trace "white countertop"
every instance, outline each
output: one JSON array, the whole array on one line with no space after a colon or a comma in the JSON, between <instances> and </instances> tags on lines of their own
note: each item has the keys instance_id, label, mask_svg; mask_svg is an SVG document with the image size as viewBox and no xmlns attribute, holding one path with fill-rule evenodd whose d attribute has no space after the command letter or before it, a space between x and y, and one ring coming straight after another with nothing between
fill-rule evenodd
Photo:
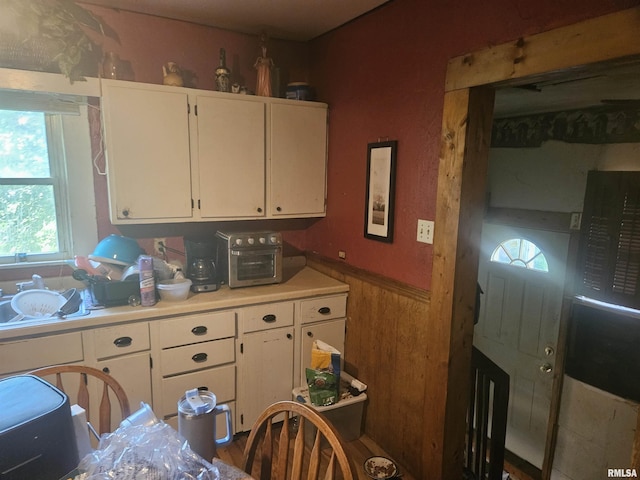
<instances>
[{"instance_id":1,"label":"white countertop","mask_svg":"<svg viewBox=\"0 0 640 480\"><path fill-rule=\"evenodd\" d=\"M120 306L91 311L89 315L69 319L55 320L39 324L26 324L22 325L18 322L5 326L0 325L0 340L14 340L47 334L105 326L134 321L154 319L221 309L226 309L264 303L292 300L313 296L346 293L349 289L348 285L325 275L309 267L286 269L283 273L283 282L279 284L231 289L225 286L215 292L191 293L186 301L178 302L159 301L153 307L142 307Z\"/></svg>"}]
</instances>

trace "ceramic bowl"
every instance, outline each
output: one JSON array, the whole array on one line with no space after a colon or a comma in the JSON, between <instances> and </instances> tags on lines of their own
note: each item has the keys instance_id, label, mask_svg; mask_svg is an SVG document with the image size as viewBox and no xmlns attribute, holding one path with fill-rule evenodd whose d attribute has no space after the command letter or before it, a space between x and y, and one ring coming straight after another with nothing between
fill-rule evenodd
<instances>
[{"instance_id":1,"label":"ceramic bowl","mask_svg":"<svg viewBox=\"0 0 640 480\"><path fill-rule=\"evenodd\" d=\"M90 260L124 266L135 264L140 254L144 254L144 252L135 239L118 235L112 234L100 241L92 254L88 256Z\"/></svg>"},{"instance_id":2,"label":"ceramic bowl","mask_svg":"<svg viewBox=\"0 0 640 480\"><path fill-rule=\"evenodd\" d=\"M398 475L398 469L395 463L390 458L379 456L374 456L367 459L364 463L364 468L365 472L370 478L380 480L392 479Z\"/></svg>"},{"instance_id":3,"label":"ceramic bowl","mask_svg":"<svg viewBox=\"0 0 640 480\"><path fill-rule=\"evenodd\" d=\"M187 299L192 282L190 279L171 279L158 282L157 287L161 300L172 301L183 301Z\"/></svg>"}]
</instances>

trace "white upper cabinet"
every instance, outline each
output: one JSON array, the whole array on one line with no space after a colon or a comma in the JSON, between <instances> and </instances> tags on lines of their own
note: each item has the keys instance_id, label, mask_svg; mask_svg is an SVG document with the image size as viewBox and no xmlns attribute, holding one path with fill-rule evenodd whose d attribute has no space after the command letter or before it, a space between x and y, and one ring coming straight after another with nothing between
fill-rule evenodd
<instances>
[{"instance_id":1,"label":"white upper cabinet","mask_svg":"<svg viewBox=\"0 0 640 480\"><path fill-rule=\"evenodd\" d=\"M199 205L200 213L203 218L219 217L232 218L265 216L265 103L235 98L230 99L198 95L197 100L197 181L199 185Z\"/></svg>"},{"instance_id":2,"label":"white upper cabinet","mask_svg":"<svg viewBox=\"0 0 640 480\"><path fill-rule=\"evenodd\" d=\"M131 82L103 81L102 111L103 111L111 217L112 223L121 223L189 220L192 216L191 175L188 100L187 95L181 90L172 91L159 86L155 87Z\"/></svg>"},{"instance_id":3,"label":"white upper cabinet","mask_svg":"<svg viewBox=\"0 0 640 480\"><path fill-rule=\"evenodd\" d=\"M287 103L274 102L271 104L270 157L270 209L269 214L273 216L304 217L321 216L325 214L326 182L327 114L326 105L292 101Z\"/></svg>"},{"instance_id":4,"label":"white upper cabinet","mask_svg":"<svg viewBox=\"0 0 640 480\"><path fill-rule=\"evenodd\" d=\"M327 104L241 95L113 80L102 80L102 98L111 220L113 224L175 222L324 216L326 184Z\"/></svg>"}]
</instances>

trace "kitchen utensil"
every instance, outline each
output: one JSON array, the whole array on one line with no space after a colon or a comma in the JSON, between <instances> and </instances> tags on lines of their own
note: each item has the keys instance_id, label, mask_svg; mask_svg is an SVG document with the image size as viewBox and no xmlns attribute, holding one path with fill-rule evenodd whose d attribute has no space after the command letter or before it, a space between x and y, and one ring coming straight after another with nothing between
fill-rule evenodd
<instances>
[{"instance_id":1,"label":"kitchen utensil","mask_svg":"<svg viewBox=\"0 0 640 480\"><path fill-rule=\"evenodd\" d=\"M378 480L385 480L397 477L398 475L398 469L395 463L389 458L381 456L374 456L367 459L364 463L364 468L365 472L370 478Z\"/></svg>"},{"instance_id":2,"label":"kitchen utensil","mask_svg":"<svg viewBox=\"0 0 640 480\"><path fill-rule=\"evenodd\" d=\"M67 302L67 299L59 293L48 290L34 289L21 292L15 295L11 300L11 307L16 313L33 318L47 317L56 312Z\"/></svg>"},{"instance_id":3,"label":"kitchen utensil","mask_svg":"<svg viewBox=\"0 0 640 480\"><path fill-rule=\"evenodd\" d=\"M93 260L117 265L128 266L136 263L138 256L145 253L135 239L118 235L112 234L100 241L92 254L88 255L89 259Z\"/></svg>"},{"instance_id":4,"label":"kitchen utensil","mask_svg":"<svg viewBox=\"0 0 640 480\"><path fill-rule=\"evenodd\" d=\"M62 293L63 297L67 299L66 303L63 304L52 316L57 316L61 318L76 312L79 308L83 300L81 294L76 288L72 288Z\"/></svg>"},{"instance_id":5,"label":"kitchen utensil","mask_svg":"<svg viewBox=\"0 0 640 480\"><path fill-rule=\"evenodd\" d=\"M228 445L232 440L231 410L227 404L216 405L216 396L212 392L205 390L192 389L185 392L178 403L178 430L180 435L187 440L192 450L210 462L216 454L216 447ZM225 414L227 435L221 439L215 439L216 425L216 415Z\"/></svg>"}]
</instances>

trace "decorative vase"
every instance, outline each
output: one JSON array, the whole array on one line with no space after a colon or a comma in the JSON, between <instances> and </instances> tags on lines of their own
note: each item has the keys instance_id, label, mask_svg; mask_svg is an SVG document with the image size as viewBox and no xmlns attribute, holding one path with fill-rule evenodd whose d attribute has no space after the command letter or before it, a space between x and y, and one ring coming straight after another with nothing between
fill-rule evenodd
<instances>
[{"instance_id":1,"label":"decorative vase","mask_svg":"<svg viewBox=\"0 0 640 480\"><path fill-rule=\"evenodd\" d=\"M230 92L230 70L226 66L226 53L224 48L220 48L220 64L215 72L216 80L216 86L218 91L223 92Z\"/></svg>"}]
</instances>

